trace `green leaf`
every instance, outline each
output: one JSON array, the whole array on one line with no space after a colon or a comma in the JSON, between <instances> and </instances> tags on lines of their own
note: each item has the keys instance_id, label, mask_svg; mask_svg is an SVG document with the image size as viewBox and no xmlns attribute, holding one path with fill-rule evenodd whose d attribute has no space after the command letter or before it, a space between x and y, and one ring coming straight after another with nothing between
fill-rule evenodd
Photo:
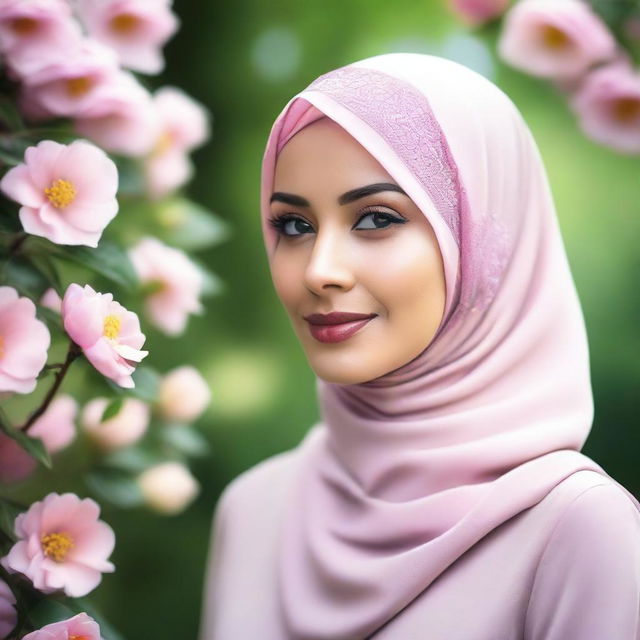
<instances>
[{"instance_id":1,"label":"green leaf","mask_svg":"<svg viewBox=\"0 0 640 640\"><path fill-rule=\"evenodd\" d=\"M72 246L56 245L51 252L58 258L79 264L130 290L136 289L139 285L139 281L133 266L126 251L117 245L103 238L96 248L81 246Z\"/></svg>"},{"instance_id":2,"label":"green leaf","mask_svg":"<svg viewBox=\"0 0 640 640\"><path fill-rule=\"evenodd\" d=\"M14 100L7 96L2 96L0 99L0 120L11 130L19 130L23 128L23 122Z\"/></svg>"},{"instance_id":3,"label":"green leaf","mask_svg":"<svg viewBox=\"0 0 640 640\"><path fill-rule=\"evenodd\" d=\"M117 506L124 508L132 508L140 505L144 502L142 493L136 481L133 477L126 473L110 469L92 471L86 476L85 480L89 488L100 498L108 501Z\"/></svg>"},{"instance_id":4,"label":"green leaf","mask_svg":"<svg viewBox=\"0 0 640 640\"><path fill-rule=\"evenodd\" d=\"M23 511L12 504L0 499L0 530L7 536L13 540L16 540L14 524L16 517Z\"/></svg>"},{"instance_id":5,"label":"green leaf","mask_svg":"<svg viewBox=\"0 0 640 640\"><path fill-rule=\"evenodd\" d=\"M148 366L138 365L132 376L135 387L127 390L129 394L143 400L150 402L155 402L158 396L161 375L152 368Z\"/></svg>"},{"instance_id":6,"label":"green leaf","mask_svg":"<svg viewBox=\"0 0 640 640\"><path fill-rule=\"evenodd\" d=\"M7 209L4 206L0 212L0 231L4 233L18 233L22 231L22 226L18 216L15 212L11 212Z\"/></svg>"},{"instance_id":7,"label":"green leaf","mask_svg":"<svg viewBox=\"0 0 640 640\"><path fill-rule=\"evenodd\" d=\"M173 245L186 250L196 250L219 244L228 238L230 234L230 228L222 219L203 207L185 198L173 198L162 202L156 206L156 217L162 231L161 235Z\"/></svg>"},{"instance_id":8,"label":"green leaf","mask_svg":"<svg viewBox=\"0 0 640 640\"><path fill-rule=\"evenodd\" d=\"M122 407L125 398L121 397L112 400L106 407L101 416L100 422L103 422L113 417L119 413Z\"/></svg>"},{"instance_id":9,"label":"green leaf","mask_svg":"<svg viewBox=\"0 0 640 640\"><path fill-rule=\"evenodd\" d=\"M204 436L191 425L173 424L164 427L161 432L162 439L167 445L188 456L205 457L210 454L210 447L209 443Z\"/></svg>"},{"instance_id":10,"label":"green leaf","mask_svg":"<svg viewBox=\"0 0 640 640\"><path fill-rule=\"evenodd\" d=\"M63 295L63 289L64 289L55 265L48 254L40 252L27 252L27 258L35 270L37 270L52 288L61 296Z\"/></svg>"},{"instance_id":11,"label":"green leaf","mask_svg":"<svg viewBox=\"0 0 640 640\"><path fill-rule=\"evenodd\" d=\"M14 287L22 294L34 299L39 299L44 291L49 286L49 282L45 276L34 265L26 256L21 255L10 258L5 264L3 284L8 284Z\"/></svg>"},{"instance_id":12,"label":"green leaf","mask_svg":"<svg viewBox=\"0 0 640 640\"><path fill-rule=\"evenodd\" d=\"M24 432L11 425L3 411L0 411L0 429L8 436L14 440L35 459L48 469L52 468L52 464L50 456L48 452L39 438L33 438L29 436Z\"/></svg>"},{"instance_id":13,"label":"green leaf","mask_svg":"<svg viewBox=\"0 0 640 640\"><path fill-rule=\"evenodd\" d=\"M141 472L153 465L163 461L165 458L157 453L138 447L128 447L123 449L111 452L103 457L102 462L107 466L136 474Z\"/></svg>"},{"instance_id":14,"label":"green leaf","mask_svg":"<svg viewBox=\"0 0 640 640\"><path fill-rule=\"evenodd\" d=\"M60 314L47 307L37 304L37 315L42 319L50 326L55 326L58 330L63 330L63 326L62 319Z\"/></svg>"},{"instance_id":15,"label":"green leaf","mask_svg":"<svg viewBox=\"0 0 640 640\"><path fill-rule=\"evenodd\" d=\"M35 629L39 629L46 625L65 620L77 615L75 611L59 600L49 599L46 598L39 601L28 613L28 617L32 625Z\"/></svg>"}]
</instances>

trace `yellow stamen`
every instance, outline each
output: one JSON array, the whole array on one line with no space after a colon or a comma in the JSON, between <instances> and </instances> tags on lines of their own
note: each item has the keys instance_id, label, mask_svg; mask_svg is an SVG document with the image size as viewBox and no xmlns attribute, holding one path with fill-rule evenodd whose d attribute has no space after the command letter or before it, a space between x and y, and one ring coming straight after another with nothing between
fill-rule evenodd
<instances>
[{"instance_id":1,"label":"yellow stamen","mask_svg":"<svg viewBox=\"0 0 640 640\"><path fill-rule=\"evenodd\" d=\"M614 114L616 119L624 123L630 123L640 117L640 100L636 98L632 98L621 98L615 101L614 106Z\"/></svg>"},{"instance_id":2,"label":"yellow stamen","mask_svg":"<svg viewBox=\"0 0 640 640\"><path fill-rule=\"evenodd\" d=\"M73 97L79 97L89 92L93 85L91 78L84 76L68 79L66 85L67 93Z\"/></svg>"},{"instance_id":3,"label":"yellow stamen","mask_svg":"<svg viewBox=\"0 0 640 640\"><path fill-rule=\"evenodd\" d=\"M62 562L65 560L69 550L75 546L73 540L69 534L65 532L57 532L55 533L46 534L41 537L41 544L43 551L46 556L51 558L56 562Z\"/></svg>"},{"instance_id":4,"label":"yellow stamen","mask_svg":"<svg viewBox=\"0 0 640 640\"><path fill-rule=\"evenodd\" d=\"M57 179L49 187L44 190L47 197L54 206L58 208L64 208L73 202L76 196L76 189L72 183L63 179Z\"/></svg>"},{"instance_id":5,"label":"yellow stamen","mask_svg":"<svg viewBox=\"0 0 640 640\"><path fill-rule=\"evenodd\" d=\"M19 18L15 18L11 23L12 30L19 35L28 35L32 33L37 30L38 26L38 21L32 18L26 17Z\"/></svg>"},{"instance_id":6,"label":"yellow stamen","mask_svg":"<svg viewBox=\"0 0 640 640\"><path fill-rule=\"evenodd\" d=\"M108 338L113 339L117 338L119 334L121 326L121 322L119 317L114 315L108 315L104 320L103 331L103 335Z\"/></svg>"},{"instance_id":7,"label":"yellow stamen","mask_svg":"<svg viewBox=\"0 0 640 640\"><path fill-rule=\"evenodd\" d=\"M153 155L161 155L170 149L173 144L173 137L168 131L164 131L159 137L153 150Z\"/></svg>"},{"instance_id":8,"label":"yellow stamen","mask_svg":"<svg viewBox=\"0 0 640 640\"><path fill-rule=\"evenodd\" d=\"M113 30L126 35L135 30L138 26L140 21L138 17L132 14L123 13L115 16L112 18L110 23Z\"/></svg>"},{"instance_id":9,"label":"yellow stamen","mask_svg":"<svg viewBox=\"0 0 640 640\"><path fill-rule=\"evenodd\" d=\"M80 636L81 635L70 635L68 638L68 640L89 640L89 637L84 635Z\"/></svg>"},{"instance_id":10,"label":"yellow stamen","mask_svg":"<svg viewBox=\"0 0 640 640\"><path fill-rule=\"evenodd\" d=\"M572 43L572 42L565 32L552 25L547 24L542 27L542 39L544 44L551 49L559 50L568 48Z\"/></svg>"}]
</instances>

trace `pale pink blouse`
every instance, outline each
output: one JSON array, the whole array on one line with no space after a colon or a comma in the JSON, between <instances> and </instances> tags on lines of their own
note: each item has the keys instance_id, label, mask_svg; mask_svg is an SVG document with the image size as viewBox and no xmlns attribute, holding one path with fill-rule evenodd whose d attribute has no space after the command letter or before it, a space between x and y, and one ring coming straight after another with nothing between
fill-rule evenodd
<instances>
[{"instance_id":1,"label":"pale pink blouse","mask_svg":"<svg viewBox=\"0 0 640 640\"><path fill-rule=\"evenodd\" d=\"M516 515L488 534L447 569L410 604L369 637L382 640L640 640L640 513L629 497L613 479L585 469L570 476L554 488L542 501ZM280 622L276 576L279 530L296 462L296 451L292 450L265 460L237 477L224 491L215 511L207 569L199 640L288 640ZM264 628L282 630L267 637Z\"/></svg>"}]
</instances>

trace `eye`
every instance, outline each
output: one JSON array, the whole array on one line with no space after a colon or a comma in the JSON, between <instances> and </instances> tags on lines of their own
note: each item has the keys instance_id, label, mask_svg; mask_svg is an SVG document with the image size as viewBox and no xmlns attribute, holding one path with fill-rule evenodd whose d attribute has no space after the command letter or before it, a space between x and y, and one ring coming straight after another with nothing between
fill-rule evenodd
<instances>
[{"instance_id":1,"label":"eye","mask_svg":"<svg viewBox=\"0 0 640 640\"><path fill-rule=\"evenodd\" d=\"M382 229L394 224L403 224L407 222L405 219L396 217L388 213L380 211L369 211L360 217L354 229L366 230L373 229ZM366 222L363 227L363 221Z\"/></svg>"},{"instance_id":2,"label":"eye","mask_svg":"<svg viewBox=\"0 0 640 640\"><path fill-rule=\"evenodd\" d=\"M285 214L269 219L269 223L276 229L279 234L290 237L304 234L314 231L310 224L301 218L290 214Z\"/></svg>"}]
</instances>

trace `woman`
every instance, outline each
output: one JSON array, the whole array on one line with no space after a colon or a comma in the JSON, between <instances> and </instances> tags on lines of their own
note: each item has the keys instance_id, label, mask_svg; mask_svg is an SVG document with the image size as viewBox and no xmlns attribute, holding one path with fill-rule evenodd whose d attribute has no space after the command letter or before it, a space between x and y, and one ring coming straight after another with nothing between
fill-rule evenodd
<instances>
[{"instance_id":1,"label":"woman","mask_svg":"<svg viewBox=\"0 0 640 640\"><path fill-rule=\"evenodd\" d=\"M593 409L585 328L544 169L532 136L512 102L485 78L454 62L419 54L388 54L364 60L323 75L288 103L273 126L264 156L262 182L262 222L273 283L316 375L322 419L296 449L269 459L238 477L224 492L216 509L201 640L354 640L373 637L379 640L633 640L640 631L640 503L592 460L579 452L591 428Z\"/></svg>"}]
</instances>

